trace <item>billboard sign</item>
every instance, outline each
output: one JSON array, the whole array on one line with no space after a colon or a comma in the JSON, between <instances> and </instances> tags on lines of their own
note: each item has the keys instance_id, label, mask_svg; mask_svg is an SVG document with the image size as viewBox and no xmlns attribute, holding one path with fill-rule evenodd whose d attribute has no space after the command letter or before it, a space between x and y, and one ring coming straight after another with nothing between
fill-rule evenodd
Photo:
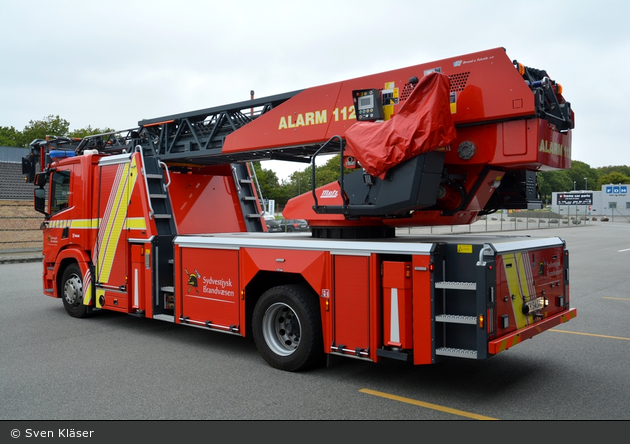
<instances>
[{"instance_id":1,"label":"billboard sign","mask_svg":"<svg viewBox=\"0 0 630 444\"><path fill-rule=\"evenodd\" d=\"M557 205L593 205L593 193L558 193L557 196Z\"/></svg>"}]
</instances>

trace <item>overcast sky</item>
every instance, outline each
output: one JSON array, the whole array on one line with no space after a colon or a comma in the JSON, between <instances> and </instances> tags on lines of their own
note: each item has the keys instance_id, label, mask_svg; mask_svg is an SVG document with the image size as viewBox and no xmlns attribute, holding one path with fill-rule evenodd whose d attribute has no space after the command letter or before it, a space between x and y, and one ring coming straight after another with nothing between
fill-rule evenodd
<instances>
[{"instance_id":1,"label":"overcast sky","mask_svg":"<svg viewBox=\"0 0 630 444\"><path fill-rule=\"evenodd\" d=\"M510 58L543 70L564 87L564 96L575 112L572 158L596 167L611 165L630 165L630 150L624 134L630 123L630 32L628 28L630 1L548 0L544 1L422 0L310 0L148 1L126 0L0 0L0 125L22 130L30 121L56 114L70 122L70 130L86 127L124 129L135 127L140 120L248 100L253 89L257 98L503 46ZM281 179L304 164L268 162L262 166L274 169Z\"/></svg>"}]
</instances>

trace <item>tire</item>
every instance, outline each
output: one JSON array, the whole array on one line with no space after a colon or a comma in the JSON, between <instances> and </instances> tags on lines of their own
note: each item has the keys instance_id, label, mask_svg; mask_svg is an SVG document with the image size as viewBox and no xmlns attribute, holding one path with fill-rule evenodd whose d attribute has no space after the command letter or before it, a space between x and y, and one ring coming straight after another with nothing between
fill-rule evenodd
<instances>
[{"instance_id":1,"label":"tire","mask_svg":"<svg viewBox=\"0 0 630 444\"><path fill-rule=\"evenodd\" d=\"M253 312L252 325L253 337L258 350L265 361L274 368L287 371L300 371L314 366L323 361L324 355L321 319L318 296L311 289L298 285L285 285L272 288L264 293L257 302Z\"/></svg>"},{"instance_id":2,"label":"tire","mask_svg":"<svg viewBox=\"0 0 630 444\"><path fill-rule=\"evenodd\" d=\"M89 307L83 304L83 297L84 293L83 288L83 283L81 271L77 264L71 264L66 269L63 274L61 285L61 295L64 307L66 311L70 316L78 318L83 318L88 316L88 309Z\"/></svg>"}]
</instances>

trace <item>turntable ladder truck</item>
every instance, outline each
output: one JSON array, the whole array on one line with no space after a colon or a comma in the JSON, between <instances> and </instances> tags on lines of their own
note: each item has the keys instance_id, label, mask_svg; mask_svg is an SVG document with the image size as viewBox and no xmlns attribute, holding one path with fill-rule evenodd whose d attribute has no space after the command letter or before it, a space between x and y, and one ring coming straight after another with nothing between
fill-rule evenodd
<instances>
[{"instance_id":1,"label":"turntable ladder truck","mask_svg":"<svg viewBox=\"0 0 630 444\"><path fill-rule=\"evenodd\" d=\"M471 223L499 209L540 209L536 172L569 168L573 113L558 84L545 72L509 59L503 47L272 96L142 121L132 129L78 139L51 137L31 143L31 154L23 159L23 172L35 183L34 205L43 215L43 293L61 300L71 317L86 317L104 309L239 336L252 335L262 357L273 367L289 371L307 369L334 355L375 362L396 358L420 366L451 358L486 359L577 316L570 304L568 250L562 238L494 235L409 235L396 228ZM283 216L308 220L311 233L266 233L260 199L252 180L250 162L274 159L310 163L314 174L317 157L323 155L340 155L339 179L289 200Z\"/></svg>"}]
</instances>

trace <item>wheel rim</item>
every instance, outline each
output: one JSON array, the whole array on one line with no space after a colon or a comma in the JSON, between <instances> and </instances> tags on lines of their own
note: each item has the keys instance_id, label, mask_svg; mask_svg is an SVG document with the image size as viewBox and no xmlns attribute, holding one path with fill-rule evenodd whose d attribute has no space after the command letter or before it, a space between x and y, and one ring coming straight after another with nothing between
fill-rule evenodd
<instances>
[{"instance_id":1,"label":"wheel rim","mask_svg":"<svg viewBox=\"0 0 630 444\"><path fill-rule=\"evenodd\" d=\"M301 330L299 319L295 312L287 305L283 303L275 303L268 308L263 318L263 335L266 342L270 349L278 355L283 356L292 355L299 345Z\"/></svg>"},{"instance_id":2,"label":"wheel rim","mask_svg":"<svg viewBox=\"0 0 630 444\"><path fill-rule=\"evenodd\" d=\"M72 306L76 306L82 303L83 291L82 286L82 282L79 276L73 273L66 281L64 285L64 298L68 304Z\"/></svg>"}]
</instances>

